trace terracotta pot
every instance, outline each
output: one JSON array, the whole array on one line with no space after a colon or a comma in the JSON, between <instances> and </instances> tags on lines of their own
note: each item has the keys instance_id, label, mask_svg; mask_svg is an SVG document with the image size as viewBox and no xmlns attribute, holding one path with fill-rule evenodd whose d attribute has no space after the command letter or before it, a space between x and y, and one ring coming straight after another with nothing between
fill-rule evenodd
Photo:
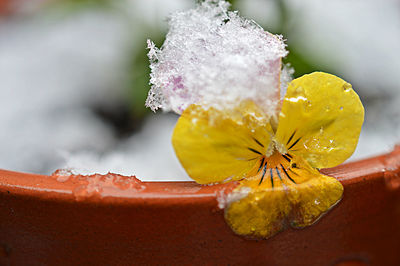
<instances>
[{"instance_id":1,"label":"terracotta pot","mask_svg":"<svg viewBox=\"0 0 400 266\"><path fill-rule=\"evenodd\" d=\"M300 230L289 229L267 240L246 240L234 234L224 221L223 212L217 205L217 196L230 189L232 185L201 186L191 182L141 182L137 179L118 175L66 176L61 173L49 176L0 171L0 265L122 265L159 264L190 265L196 264L219 265L389 265L400 265L400 148L396 148L393 153L324 170L324 173L338 178L345 187L344 197L338 205L314 225Z\"/></svg>"}]
</instances>

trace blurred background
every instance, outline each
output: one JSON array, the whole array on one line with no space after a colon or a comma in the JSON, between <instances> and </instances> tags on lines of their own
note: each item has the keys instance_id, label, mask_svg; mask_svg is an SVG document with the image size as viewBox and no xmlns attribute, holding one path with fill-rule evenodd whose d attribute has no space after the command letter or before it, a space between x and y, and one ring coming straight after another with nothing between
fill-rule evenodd
<instances>
[{"instance_id":1,"label":"blurred background","mask_svg":"<svg viewBox=\"0 0 400 266\"><path fill-rule=\"evenodd\" d=\"M129 175L134 175L143 180L189 180L176 158L172 149L170 138L177 116L160 112L155 115L143 106L149 89L149 65L146 53L146 39L152 39L159 47L162 43L168 28L166 17L170 12L192 8L195 0L149 0L145 1L125 0L17 0L9 1L1 0L0 8L0 168L11 170L45 174L49 174L59 168L67 168L76 173L105 173L109 171ZM271 33L282 34L287 40L289 55L285 60L295 69L294 77L319 70L337 75L351 83L362 99L366 110L366 119L357 149L350 161L389 152L400 139L400 9L400 1L396 0L338 0L334 1L300 0L238 0L229 2L244 16L253 19Z\"/></svg>"}]
</instances>

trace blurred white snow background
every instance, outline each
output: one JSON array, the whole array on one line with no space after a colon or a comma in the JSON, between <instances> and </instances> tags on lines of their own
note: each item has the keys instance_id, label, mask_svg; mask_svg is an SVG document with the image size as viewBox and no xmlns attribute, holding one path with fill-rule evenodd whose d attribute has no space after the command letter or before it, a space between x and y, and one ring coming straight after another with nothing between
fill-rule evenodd
<instances>
[{"instance_id":1,"label":"blurred white snow background","mask_svg":"<svg viewBox=\"0 0 400 266\"><path fill-rule=\"evenodd\" d=\"M127 175L135 175L142 180L190 180L178 162L171 146L170 138L177 116L159 113L147 116L140 131L121 138L110 124L95 112L92 106L102 106L111 110L121 102L126 102L127 94L122 83L127 74L126 66L129 49L145 50L146 44L137 36L152 38L149 28L155 28L165 32L167 25L164 18L173 10L183 10L193 5L191 1L179 0L167 1L155 0L143 1L125 0L116 2L118 12L94 8L59 16L59 11L37 11L34 4L18 0L17 11L0 19L0 168L17 171L48 174L59 168L70 168L76 173L106 173L110 171ZM366 119L358 147L351 160L363 158L390 151L400 139L400 88L398 82L400 74L400 3L393 0L378 1L374 0L334 1L328 2L291 0L284 2L288 8L287 33L288 44L298 47L315 62L350 82L360 95L366 108ZM244 16L272 29L279 24L279 1L257 0L241 0L236 6Z\"/></svg>"}]
</instances>

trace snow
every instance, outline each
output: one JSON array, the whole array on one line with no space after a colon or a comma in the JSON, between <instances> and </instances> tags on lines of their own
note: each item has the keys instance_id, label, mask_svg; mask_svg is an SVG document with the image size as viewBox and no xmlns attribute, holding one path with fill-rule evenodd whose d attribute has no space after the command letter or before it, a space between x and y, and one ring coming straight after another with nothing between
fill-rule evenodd
<instances>
[{"instance_id":1,"label":"snow","mask_svg":"<svg viewBox=\"0 0 400 266\"><path fill-rule=\"evenodd\" d=\"M164 43L160 49L156 48L152 42L148 40L149 56L151 63L151 80L152 87L146 104L153 110L160 108L168 111L172 110L179 114L192 103L200 103L204 106L211 106L218 109L229 108L245 99L251 99L260 105L268 115L273 115L276 111L280 90L279 75L281 68L281 58L287 54L284 43L281 37L266 32L253 21L240 17L237 12L226 11L230 4L224 1L215 1L207 0L195 8L187 11L174 13L169 18L169 30Z\"/></svg>"},{"instance_id":2,"label":"snow","mask_svg":"<svg viewBox=\"0 0 400 266\"><path fill-rule=\"evenodd\" d=\"M189 180L175 155L174 151L171 144L171 138L172 132L178 117L171 114L152 114L147 120L142 131L121 142L112 150L104 154L88 151L72 154L64 153L65 163L63 168L68 169L74 174L83 174L88 175L94 173L107 174L108 172L117 173L125 175L136 175L139 179L149 181L171 180L180 181L185 181Z\"/></svg>"}]
</instances>

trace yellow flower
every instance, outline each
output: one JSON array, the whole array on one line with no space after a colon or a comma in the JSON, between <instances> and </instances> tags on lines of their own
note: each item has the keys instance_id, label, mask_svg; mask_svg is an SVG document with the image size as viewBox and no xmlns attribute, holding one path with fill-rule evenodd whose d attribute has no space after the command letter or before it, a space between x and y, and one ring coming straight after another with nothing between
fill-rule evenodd
<instances>
[{"instance_id":1,"label":"yellow flower","mask_svg":"<svg viewBox=\"0 0 400 266\"><path fill-rule=\"evenodd\" d=\"M237 234L253 237L267 238L282 230L288 225L298 228L310 225L339 201L343 193L343 186L334 178L320 174L318 169L336 166L351 156L357 144L364 117L364 111L361 101L350 84L335 76L320 72L315 72L293 80L289 85L277 118L269 117L252 101L245 101L233 110L220 110L194 105L189 106L179 119L173 133L172 142L177 156L190 177L200 184L208 184L232 181L239 181L225 208L225 220Z\"/></svg>"}]
</instances>

